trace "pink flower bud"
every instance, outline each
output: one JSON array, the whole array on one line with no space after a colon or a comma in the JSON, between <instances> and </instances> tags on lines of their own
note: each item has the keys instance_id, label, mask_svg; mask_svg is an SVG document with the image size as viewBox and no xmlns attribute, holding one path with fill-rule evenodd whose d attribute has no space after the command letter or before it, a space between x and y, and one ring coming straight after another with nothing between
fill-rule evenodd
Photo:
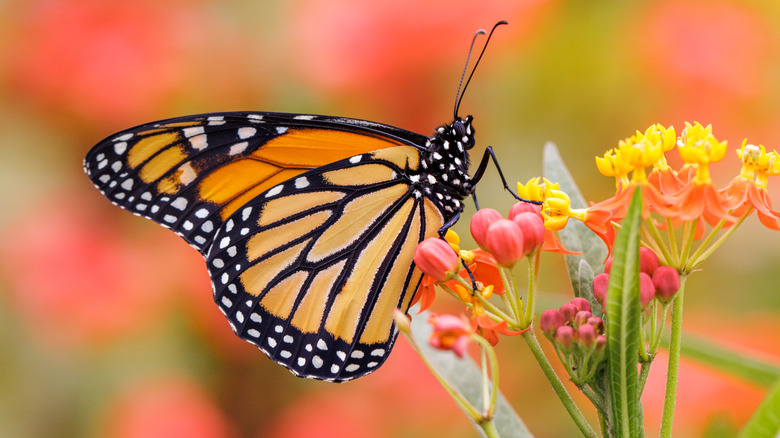
<instances>
[{"instance_id":1,"label":"pink flower bud","mask_svg":"<svg viewBox=\"0 0 780 438\"><path fill-rule=\"evenodd\" d=\"M580 311L574 316L573 323L574 327L579 327L582 325L587 323L588 319L592 316L591 312L587 311Z\"/></svg>"},{"instance_id":2,"label":"pink flower bud","mask_svg":"<svg viewBox=\"0 0 780 438\"><path fill-rule=\"evenodd\" d=\"M530 254L543 244L545 235L544 221L539 213L534 213L524 212L515 216L512 220L519 225L523 233L524 240L523 245L525 255Z\"/></svg>"},{"instance_id":3,"label":"pink flower bud","mask_svg":"<svg viewBox=\"0 0 780 438\"><path fill-rule=\"evenodd\" d=\"M518 224L508 219L499 219L490 225L487 232L485 244L487 249L495 259L498 265L505 267L510 267L523 257L523 242L524 238L523 233Z\"/></svg>"},{"instance_id":4,"label":"pink flower bud","mask_svg":"<svg viewBox=\"0 0 780 438\"><path fill-rule=\"evenodd\" d=\"M602 334L604 331L604 323L602 319L596 316L590 316L592 317L588 318L587 323L588 324L593 326L597 333Z\"/></svg>"},{"instance_id":5,"label":"pink flower bud","mask_svg":"<svg viewBox=\"0 0 780 438\"><path fill-rule=\"evenodd\" d=\"M564 350L568 350L571 346L574 340L574 331L572 327L563 325L556 330L555 336L555 340Z\"/></svg>"},{"instance_id":6,"label":"pink flower bud","mask_svg":"<svg viewBox=\"0 0 780 438\"><path fill-rule=\"evenodd\" d=\"M571 300L570 303L575 306L575 308L579 311L586 311L590 312L591 311L591 307L590 303L587 299L580 297L576 297Z\"/></svg>"},{"instance_id":7,"label":"pink flower bud","mask_svg":"<svg viewBox=\"0 0 780 438\"><path fill-rule=\"evenodd\" d=\"M659 260L657 255L650 248L644 247L639 247L640 267L640 272L646 273L647 275L652 276L655 271L659 266Z\"/></svg>"},{"instance_id":8,"label":"pink flower bud","mask_svg":"<svg viewBox=\"0 0 780 438\"><path fill-rule=\"evenodd\" d=\"M518 215L522 213L528 212L540 215L541 210L541 206L521 201L519 201L512 206L509 212L508 217L509 219L513 219Z\"/></svg>"},{"instance_id":9,"label":"pink flower bud","mask_svg":"<svg viewBox=\"0 0 780 438\"><path fill-rule=\"evenodd\" d=\"M563 317L565 322L569 322L573 320L574 317L578 310L573 304L569 303L564 303L559 309Z\"/></svg>"},{"instance_id":10,"label":"pink flower bud","mask_svg":"<svg viewBox=\"0 0 780 438\"><path fill-rule=\"evenodd\" d=\"M597 339L597 335L593 326L585 324L577 328L577 335L579 340L585 347L589 347L593 345Z\"/></svg>"},{"instance_id":11,"label":"pink flower bud","mask_svg":"<svg viewBox=\"0 0 780 438\"><path fill-rule=\"evenodd\" d=\"M680 277L678 272L675 268L668 266L659 266L653 274L653 281L656 291L656 297L664 303L668 303L680 289Z\"/></svg>"},{"instance_id":12,"label":"pink flower bud","mask_svg":"<svg viewBox=\"0 0 780 438\"><path fill-rule=\"evenodd\" d=\"M458 272L459 258L451 246L444 240L437 238L428 238L423 241L417 246L414 257L414 261L421 271L439 281L447 280L448 276L448 272Z\"/></svg>"},{"instance_id":13,"label":"pink flower bud","mask_svg":"<svg viewBox=\"0 0 780 438\"><path fill-rule=\"evenodd\" d=\"M614 257L609 257L604 265L604 273L605 273L609 274L610 272Z\"/></svg>"},{"instance_id":14,"label":"pink flower bud","mask_svg":"<svg viewBox=\"0 0 780 438\"><path fill-rule=\"evenodd\" d=\"M486 250L486 237L488 228L490 225L498 220L503 218L499 212L493 209L487 208L482 208L472 215L470 226L470 231L472 236L479 247Z\"/></svg>"},{"instance_id":15,"label":"pink flower bud","mask_svg":"<svg viewBox=\"0 0 780 438\"><path fill-rule=\"evenodd\" d=\"M655 296L655 287L652 278L644 272L640 272L639 276L640 282L640 304L643 309L650 303Z\"/></svg>"},{"instance_id":16,"label":"pink flower bud","mask_svg":"<svg viewBox=\"0 0 780 438\"><path fill-rule=\"evenodd\" d=\"M609 279L609 274L605 273L595 275L593 282L593 292L596 299L602 306L604 306L608 287Z\"/></svg>"},{"instance_id":17,"label":"pink flower bud","mask_svg":"<svg viewBox=\"0 0 780 438\"><path fill-rule=\"evenodd\" d=\"M540 319L540 326L543 332L547 335L551 337L554 335L557 329L565 324L564 318L560 311L556 309L548 309L543 312Z\"/></svg>"},{"instance_id":18,"label":"pink flower bud","mask_svg":"<svg viewBox=\"0 0 780 438\"><path fill-rule=\"evenodd\" d=\"M605 348L606 344L606 337L603 333L597 337L596 344L596 351L599 352L603 350Z\"/></svg>"}]
</instances>

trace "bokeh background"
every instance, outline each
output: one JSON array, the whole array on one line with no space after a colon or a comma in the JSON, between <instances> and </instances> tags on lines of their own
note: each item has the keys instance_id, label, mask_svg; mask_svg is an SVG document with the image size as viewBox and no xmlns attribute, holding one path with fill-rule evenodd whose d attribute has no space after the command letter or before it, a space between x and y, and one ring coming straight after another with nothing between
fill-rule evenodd
<instances>
[{"instance_id":1,"label":"bokeh background","mask_svg":"<svg viewBox=\"0 0 780 438\"><path fill-rule=\"evenodd\" d=\"M454 95L473 31L504 19L511 23L498 31L462 103L461 114L474 114L480 149L493 144L509 180L524 181L540 173L542 144L555 141L588 200L598 201L612 194L613 182L597 173L592 159L625 137L656 122L681 127L686 120L713 124L715 134L735 148L745 139L780 149L780 3L770 0L559 1L321 0L219 2L212 0L3 0L0 7L0 437L381 437L474 436L474 430L402 339L385 366L367 378L339 385L297 379L235 336L212 301L202 257L172 233L113 207L94 190L81 169L81 158L94 143L117 130L153 120L192 113L248 109L341 115L380 121L426 134L451 118ZM780 353L779 237L752 218L687 282L686 329L777 363ZM675 429L678 436L704 436L710 430L741 427L765 390L686 361L683 365ZM511 338L499 343L504 391L536 437L572 436L577 432L522 343ZM572 298L557 255L545 255L542 282L546 303L553 306ZM664 376L663 356L652 372L645 395L646 424L651 434L659 428ZM479 188L481 203L506 212L511 204L492 169ZM735 153L731 152L712 174L722 185L738 170ZM466 239L465 220L455 228Z\"/></svg>"}]
</instances>

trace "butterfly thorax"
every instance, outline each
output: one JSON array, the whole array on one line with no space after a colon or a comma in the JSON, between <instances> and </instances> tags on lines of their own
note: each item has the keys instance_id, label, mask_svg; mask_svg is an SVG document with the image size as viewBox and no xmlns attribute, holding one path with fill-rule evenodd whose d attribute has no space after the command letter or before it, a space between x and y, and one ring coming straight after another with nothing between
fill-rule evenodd
<instances>
[{"instance_id":1,"label":"butterfly thorax","mask_svg":"<svg viewBox=\"0 0 780 438\"><path fill-rule=\"evenodd\" d=\"M461 200L473 192L474 186L468 173L469 163L469 156L468 151L475 145L474 130L472 123L472 116L468 116L464 119L458 118L451 123L438 127L426 143L426 149L421 155L421 172L418 180L425 195L435 200L448 212L453 214L461 212L463 208Z\"/></svg>"}]
</instances>

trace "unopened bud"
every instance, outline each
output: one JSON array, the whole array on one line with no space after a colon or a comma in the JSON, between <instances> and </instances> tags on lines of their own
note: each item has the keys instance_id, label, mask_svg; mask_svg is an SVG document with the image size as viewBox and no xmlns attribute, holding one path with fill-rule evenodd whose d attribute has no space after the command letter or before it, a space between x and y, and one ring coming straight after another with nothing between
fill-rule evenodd
<instances>
[{"instance_id":1,"label":"unopened bud","mask_svg":"<svg viewBox=\"0 0 780 438\"><path fill-rule=\"evenodd\" d=\"M470 223L470 231L474 240L481 249L486 249L486 239L488 227L498 220L503 218L499 212L493 209L487 208L482 208L473 214Z\"/></svg>"},{"instance_id":2,"label":"unopened bud","mask_svg":"<svg viewBox=\"0 0 780 438\"><path fill-rule=\"evenodd\" d=\"M552 337L555 333L557 329L565 324L564 318L560 311L556 309L548 309L543 312L540 319L540 326L543 332L548 336Z\"/></svg>"},{"instance_id":3,"label":"unopened bud","mask_svg":"<svg viewBox=\"0 0 780 438\"><path fill-rule=\"evenodd\" d=\"M586 311L590 312L591 311L591 307L590 303L587 299L580 297L576 297L571 300L570 303L575 306L575 308L579 311Z\"/></svg>"},{"instance_id":4,"label":"unopened bud","mask_svg":"<svg viewBox=\"0 0 780 438\"><path fill-rule=\"evenodd\" d=\"M608 286L609 280L609 274L603 273L595 276L593 282L593 292L596 299L599 303L603 306L605 302Z\"/></svg>"},{"instance_id":5,"label":"unopened bud","mask_svg":"<svg viewBox=\"0 0 780 438\"><path fill-rule=\"evenodd\" d=\"M680 277L678 272L675 268L668 266L660 266L653 275L653 282L655 286L656 297L663 302L666 303L670 302L680 288Z\"/></svg>"},{"instance_id":6,"label":"unopened bud","mask_svg":"<svg viewBox=\"0 0 780 438\"><path fill-rule=\"evenodd\" d=\"M571 346L574 340L574 331L572 327L564 325L560 327L556 330L555 337L555 341L561 346L563 350L568 350Z\"/></svg>"},{"instance_id":7,"label":"unopened bud","mask_svg":"<svg viewBox=\"0 0 780 438\"><path fill-rule=\"evenodd\" d=\"M593 326L586 324L584 324L577 329L577 334L578 338L582 344L586 347L591 347L595 342L597 338L597 335Z\"/></svg>"},{"instance_id":8,"label":"unopened bud","mask_svg":"<svg viewBox=\"0 0 780 438\"><path fill-rule=\"evenodd\" d=\"M577 308L573 304L569 303L564 303L559 309L563 316L565 322L572 321L574 316L577 312Z\"/></svg>"},{"instance_id":9,"label":"unopened bud","mask_svg":"<svg viewBox=\"0 0 780 438\"><path fill-rule=\"evenodd\" d=\"M578 328L582 325L587 323L588 319L592 316L591 312L587 311L579 311L574 317L573 323L574 327Z\"/></svg>"},{"instance_id":10,"label":"unopened bud","mask_svg":"<svg viewBox=\"0 0 780 438\"><path fill-rule=\"evenodd\" d=\"M640 272L639 276L640 284L640 304L643 309L652 301L655 296L655 287L652 278L644 272Z\"/></svg>"},{"instance_id":11,"label":"unopened bud","mask_svg":"<svg viewBox=\"0 0 780 438\"><path fill-rule=\"evenodd\" d=\"M640 267L640 271L650 276L652 276L655 271L660 265L658 257L654 251L649 248L645 247L639 247Z\"/></svg>"}]
</instances>

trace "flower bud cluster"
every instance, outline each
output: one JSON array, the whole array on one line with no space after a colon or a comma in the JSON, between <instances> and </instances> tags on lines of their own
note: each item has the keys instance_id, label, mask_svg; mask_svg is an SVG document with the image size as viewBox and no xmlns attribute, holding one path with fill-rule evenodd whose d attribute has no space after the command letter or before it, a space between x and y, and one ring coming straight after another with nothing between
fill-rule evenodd
<instances>
[{"instance_id":1,"label":"flower bud cluster","mask_svg":"<svg viewBox=\"0 0 780 438\"><path fill-rule=\"evenodd\" d=\"M517 202L510 211L508 220L504 218L498 211L487 208L480 209L472 216L470 227L471 234L478 246L491 254L499 266L510 268L524 256L534 253L544 242L545 233L544 222L540 213L540 208L536 205L524 202Z\"/></svg>"},{"instance_id":2,"label":"flower bud cluster","mask_svg":"<svg viewBox=\"0 0 780 438\"><path fill-rule=\"evenodd\" d=\"M643 310L650 304L654 298L665 304L669 304L680 288L680 277L678 272L674 267L660 265L657 255L650 249L646 247L640 247L640 304ZM606 297L612 261L611 257L605 265L605 272L596 276L593 281L593 292L598 302L604 306Z\"/></svg>"},{"instance_id":3,"label":"flower bud cluster","mask_svg":"<svg viewBox=\"0 0 780 438\"><path fill-rule=\"evenodd\" d=\"M590 382L605 357L606 338L604 332L605 327L604 322L600 317L592 315L590 303L585 298L575 298L564 304L558 309L548 309L541 315L540 326L546 337L550 339L575 384L582 386Z\"/></svg>"}]
</instances>

